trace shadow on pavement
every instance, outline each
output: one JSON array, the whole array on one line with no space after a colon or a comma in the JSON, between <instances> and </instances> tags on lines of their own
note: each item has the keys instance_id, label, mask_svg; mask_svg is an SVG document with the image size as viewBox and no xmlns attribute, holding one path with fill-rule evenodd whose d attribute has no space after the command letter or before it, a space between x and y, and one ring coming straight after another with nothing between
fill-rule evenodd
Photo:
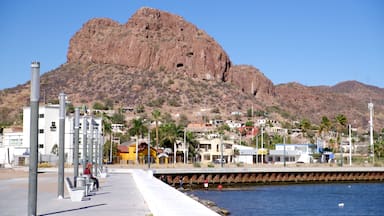
<instances>
[{"instance_id":1,"label":"shadow on pavement","mask_svg":"<svg viewBox=\"0 0 384 216\"><path fill-rule=\"evenodd\" d=\"M39 216L53 215L62 213L75 211L82 210L86 209L100 206L106 205L108 204L105 203L101 204L93 205L81 207L73 209L64 210L52 212L50 213L42 214Z\"/></svg>"}]
</instances>

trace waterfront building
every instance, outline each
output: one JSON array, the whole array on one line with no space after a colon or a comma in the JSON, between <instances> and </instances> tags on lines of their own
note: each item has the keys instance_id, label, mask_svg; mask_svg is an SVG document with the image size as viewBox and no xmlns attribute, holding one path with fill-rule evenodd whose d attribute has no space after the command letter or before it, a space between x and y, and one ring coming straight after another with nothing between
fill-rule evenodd
<instances>
[{"instance_id":1,"label":"waterfront building","mask_svg":"<svg viewBox=\"0 0 384 216\"><path fill-rule=\"evenodd\" d=\"M56 163L58 159L59 133L59 105L55 104L56 105L41 105L39 108L39 114L38 142L39 142L38 146L39 162ZM103 139L102 134L102 119L97 117L92 119L88 116L80 116L79 143L79 157L81 162L83 155L83 132L82 128L83 118L86 118L87 126L87 142L88 150L90 143L95 146ZM65 120L64 140L66 163L73 164L74 133L74 114L66 115ZM29 151L30 135L30 107L23 107L23 144ZM93 124L93 131L91 131L90 124Z\"/></svg>"},{"instance_id":2,"label":"waterfront building","mask_svg":"<svg viewBox=\"0 0 384 216\"><path fill-rule=\"evenodd\" d=\"M234 158L234 162L236 163L253 164L256 157L256 152L257 152L256 148L255 148L248 146L234 144L233 147L235 156Z\"/></svg>"},{"instance_id":3,"label":"waterfront building","mask_svg":"<svg viewBox=\"0 0 384 216\"><path fill-rule=\"evenodd\" d=\"M223 154L223 159L224 159L226 163L232 162L234 157L234 151L232 147L235 143L231 140L222 140L219 138L208 139L206 138L200 138L198 139L199 145L199 156L200 162L205 163L214 162L221 159L221 154Z\"/></svg>"},{"instance_id":4,"label":"waterfront building","mask_svg":"<svg viewBox=\"0 0 384 216\"><path fill-rule=\"evenodd\" d=\"M268 158L268 162L273 163L284 163L284 156L285 158L285 162L288 163L311 163L312 161L312 155L319 152L317 150L317 145L313 144L276 144L275 146L275 150L270 150L269 153Z\"/></svg>"}]
</instances>

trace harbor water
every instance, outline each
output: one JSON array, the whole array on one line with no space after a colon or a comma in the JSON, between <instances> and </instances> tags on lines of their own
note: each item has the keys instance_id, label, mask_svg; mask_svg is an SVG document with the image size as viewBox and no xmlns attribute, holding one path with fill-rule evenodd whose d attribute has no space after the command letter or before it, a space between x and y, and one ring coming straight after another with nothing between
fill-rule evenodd
<instances>
[{"instance_id":1,"label":"harbor water","mask_svg":"<svg viewBox=\"0 0 384 216\"><path fill-rule=\"evenodd\" d=\"M232 215L239 215L243 216L248 215L293 215L297 216L318 215L330 215L334 216L343 215L374 216L384 215L384 183L344 183L342 184L319 184L297 185L256 186L247 188L235 189L211 190L198 190L191 192L201 199L206 199L215 202L218 206L226 209L230 211Z\"/></svg>"}]
</instances>

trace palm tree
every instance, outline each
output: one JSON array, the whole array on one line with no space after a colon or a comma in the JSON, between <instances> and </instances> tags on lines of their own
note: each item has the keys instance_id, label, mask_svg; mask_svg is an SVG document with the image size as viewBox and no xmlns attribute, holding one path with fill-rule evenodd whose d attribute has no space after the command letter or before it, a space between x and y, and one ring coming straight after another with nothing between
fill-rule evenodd
<instances>
[{"instance_id":1,"label":"palm tree","mask_svg":"<svg viewBox=\"0 0 384 216\"><path fill-rule=\"evenodd\" d=\"M308 131L311 127L311 122L307 119L302 119L300 122L300 127L304 134L307 136L308 132Z\"/></svg>"},{"instance_id":2,"label":"palm tree","mask_svg":"<svg viewBox=\"0 0 384 216\"><path fill-rule=\"evenodd\" d=\"M128 131L131 136L135 135L139 137L143 137L144 134L147 133L148 129L145 124L143 119L141 118L136 118L131 121L131 126Z\"/></svg>"},{"instance_id":3,"label":"palm tree","mask_svg":"<svg viewBox=\"0 0 384 216\"><path fill-rule=\"evenodd\" d=\"M156 137L156 148L159 149L159 139L158 122L160 119L161 115L160 111L156 109L156 111L155 109L152 113L152 116L155 121Z\"/></svg>"},{"instance_id":4,"label":"palm tree","mask_svg":"<svg viewBox=\"0 0 384 216\"><path fill-rule=\"evenodd\" d=\"M181 127L176 125L175 123L165 123L167 124L163 124L160 126L161 134L161 141L163 146L172 148L172 144L173 145L174 153L174 164L176 160L176 143L177 139L182 137L183 135L183 131Z\"/></svg>"},{"instance_id":5,"label":"palm tree","mask_svg":"<svg viewBox=\"0 0 384 216\"><path fill-rule=\"evenodd\" d=\"M199 142L197 141L195 136L193 132L187 131L186 134L186 141L188 144L188 157L191 158L195 158L196 155L198 151Z\"/></svg>"},{"instance_id":6,"label":"palm tree","mask_svg":"<svg viewBox=\"0 0 384 216\"><path fill-rule=\"evenodd\" d=\"M331 126L331 121L327 118L329 117L323 116L321 120L319 134L320 132L320 137L324 131L328 132L330 130Z\"/></svg>"},{"instance_id":7,"label":"palm tree","mask_svg":"<svg viewBox=\"0 0 384 216\"><path fill-rule=\"evenodd\" d=\"M345 116L342 114L338 114L335 118L336 127L337 137L337 144L340 144L340 134L344 128L345 128L347 124L347 120L346 116Z\"/></svg>"},{"instance_id":8,"label":"palm tree","mask_svg":"<svg viewBox=\"0 0 384 216\"><path fill-rule=\"evenodd\" d=\"M103 154L105 158L108 158L108 154L110 153L111 150L113 153L113 148L111 148L112 140L112 128L111 119L110 117L106 115L102 115L103 127L103 133L104 135L108 134L109 135L110 145L104 145Z\"/></svg>"}]
</instances>

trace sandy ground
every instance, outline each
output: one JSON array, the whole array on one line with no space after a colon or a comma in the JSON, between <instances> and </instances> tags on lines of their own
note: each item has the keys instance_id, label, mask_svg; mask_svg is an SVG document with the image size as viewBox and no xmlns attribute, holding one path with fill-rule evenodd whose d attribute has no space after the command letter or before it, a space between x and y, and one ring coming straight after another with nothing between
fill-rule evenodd
<instances>
[{"instance_id":1,"label":"sandy ground","mask_svg":"<svg viewBox=\"0 0 384 216\"><path fill-rule=\"evenodd\" d=\"M19 178L28 177L29 173L30 172L19 169L5 168L1 168L0 171L0 180L16 178Z\"/></svg>"}]
</instances>

